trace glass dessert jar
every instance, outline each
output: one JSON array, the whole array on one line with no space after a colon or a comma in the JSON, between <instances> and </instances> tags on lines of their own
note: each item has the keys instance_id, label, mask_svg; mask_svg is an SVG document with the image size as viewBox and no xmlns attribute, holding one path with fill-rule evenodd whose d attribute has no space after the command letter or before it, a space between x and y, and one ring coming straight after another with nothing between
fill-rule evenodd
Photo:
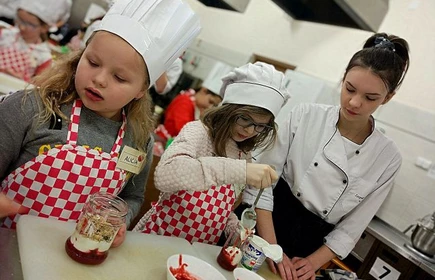
<instances>
[{"instance_id":1,"label":"glass dessert jar","mask_svg":"<svg viewBox=\"0 0 435 280\"><path fill-rule=\"evenodd\" d=\"M223 268L229 271L233 271L238 265L242 257L242 253L241 249L243 244L251 233L251 231L244 228L240 222L239 222L236 228L228 235L227 239L218 256L217 259L218 264Z\"/></svg>"},{"instance_id":2,"label":"glass dessert jar","mask_svg":"<svg viewBox=\"0 0 435 280\"><path fill-rule=\"evenodd\" d=\"M84 207L73 234L66 240L65 247L67 254L73 259L78 262L86 264L100 264L107 258L109 249L118 231L125 222L126 217L128 210L128 206L126 202L117 196L107 193L96 193L91 195Z\"/></svg>"}]
</instances>

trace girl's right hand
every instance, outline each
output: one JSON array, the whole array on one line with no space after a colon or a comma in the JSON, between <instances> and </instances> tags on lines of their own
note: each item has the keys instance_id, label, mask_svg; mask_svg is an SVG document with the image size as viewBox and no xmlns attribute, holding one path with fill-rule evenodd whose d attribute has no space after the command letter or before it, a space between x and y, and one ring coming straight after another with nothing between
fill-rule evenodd
<instances>
[{"instance_id":1,"label":"girl's right hand","mask_svg":"<svg viewBox=\"0 0 435 280\"><path fill-rule=\"evenodd\" d=\"M246 172L246 183L249 185L259 189L270 187L274 182L278 180L278 176L274 169L270 166L266 164L247 163Z\"/></svg>"}]
</instances>

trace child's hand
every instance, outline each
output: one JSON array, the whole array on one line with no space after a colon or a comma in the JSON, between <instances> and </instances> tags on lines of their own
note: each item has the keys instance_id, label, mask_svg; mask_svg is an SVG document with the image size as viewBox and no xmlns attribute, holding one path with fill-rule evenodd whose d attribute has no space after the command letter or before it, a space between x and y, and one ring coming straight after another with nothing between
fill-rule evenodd
<instances>
[{"instance_id":1,"label":"child's hand","mask_svg":"<svg viewBox=\"0 0 435 280\"><path fill-rule=\"evenodd\" d=\"M246 172L246 183L258 189L269 187L278 179L277 173L275 171L272 167L266 164L247 163Z\"/></svg>"},{"instance_id":2,"label":"child's hand","mask_svg":"<svg viewBox=\"0 0 435 280\"><path fill-rule=\"evenodd\" d=\"M124 223L119 230L111 246L111 248L114 248L119 246L124 242L126 234L126 224Z\"/></svg>"},{"instance_id":3,"label":"child's hand","mask_svg":"<svg viewBox=\"0 0 435 280\"><path fill-rule=\"evenodd\" d=\"M0 218L7 216L16 214L22 212L24 209L24 207L21 207L21 205L14 201L8 198L4 193L0 193Z\"/></svg>"},{"instance_id":4,"label":"child's hand","mask_svg":"<svg viewBox=\"0 0 435 280\"><path fill-rule=\"evenodd\" d=\"M226 237L228 238L231 232L233 232L238 228L239 220L237 216L236 216L234 212L231 212L229 217L228 218L227 223L225 226L224 232Z\"/></svg>"}]
</instances>

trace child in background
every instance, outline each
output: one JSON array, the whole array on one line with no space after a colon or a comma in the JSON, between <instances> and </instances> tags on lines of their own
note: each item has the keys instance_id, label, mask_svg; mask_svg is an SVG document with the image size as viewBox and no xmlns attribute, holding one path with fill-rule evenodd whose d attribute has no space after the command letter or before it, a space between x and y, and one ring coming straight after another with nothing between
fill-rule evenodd
<instances>
[{"instance_id":1,"label":"child in background","mask_svg":"<svg viewBox=\"0 0 435 280\"><path fill-rule=\"evenodd\" d=\"M274 119L289 97L285 86L284 74L275 70L273 66L259 62L254 64L248 64L236 69L223 78L223 85L219 93L223 96L222 106L208 111L201 120L188 123L164 153L155 171L155 186L162 192L158 202L152 208L139 222L133 230L140 232L182 237L190 242L217 243L226 225L234 206L246 183L260 189L270 186L277 178L275 171L268 165L250 163L251 159L250 151L255 148L271 146L275 140L276 130Z\"/></svg>"},{"instance_id":2,"label":"child in background","mask_svg":"<svg viewBox=\"0 0 435 280\"><path fill-rule=\"evenodd\" d=\"M165 146L167 141L177 136L186 123L196 120L198 120L204 111L209 108L218 106L222 100L221 96L203 86L197 90L190 89L181 92L177 95L164 112L164 122L156 128L155 132L156 136L156 143L159 142Z\"/></svg>"},{"instance_id":3,"label":"child in background","mask_svg":"<svg viewBox=\"0 0 435 280\"><path fill-rule=\"evenodd\" d=\"M48 31L51 25L55 25L58 20L60 15L49 8L56 5L59 0L21 0L14 20L15 27L0 29L0 71L29 82L33 76L40 74L42 71L50 67L52 59L50 49L46 41L48 38Z\"/></svg>"},{"instance_id":4,"label":"child in background","mask_svg":"<svg viewBox=\"0 0 435 280\"><path fill-rule=\"evenodd\" d=\"M28 214L68 221L76 221L89 195L99 191L117 194L128 203L127 226L138 212L144 199L144 189L151 162L153 141L150 135L153 127L148 88L183 51L200 30L199 21L188 5L178 0L116 1L105 17L100 26L89 40L87 48L66 61L57 63L53 69L44 73L35 82L37 89L29 93L21 92L13 94L0 103L0 177L2 193L26 207ZM19 215L5 218L3 226L14 228ZM120 232L121 243L125 227Z\"/></svg>"}]
</instances>

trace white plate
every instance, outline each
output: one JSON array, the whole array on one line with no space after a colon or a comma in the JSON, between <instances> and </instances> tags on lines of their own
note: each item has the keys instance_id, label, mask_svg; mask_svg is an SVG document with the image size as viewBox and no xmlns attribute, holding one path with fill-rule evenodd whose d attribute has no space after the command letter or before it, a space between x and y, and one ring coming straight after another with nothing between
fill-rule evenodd
<instances>
[{"instance_id":1,"label":"white plate","mask_svg":"<svg viewBox=\"0 0 435 280\"><path fill-rule=\"evenodd\" d=\"M233 271L234 279L237 280L265 280L264 278L258 275L258 274L248 270L247 269L238 267Z\"/></svg>"},{"instance_id":2,"label":"white plate","mask_svg":"<svg viewBox=\"0 0 435 280\"><path fill-rule=\"evenodd\" d=\"M169 267L176 268L180 268L180 255L182 264L187 264L186 271L196 277L203 280L227 280L218 270L208 263L198 258L185 254L176 254L168 258L167 265L167 280L176 280L176 279L171 272Z\"/></svg>"}]
</instances>

